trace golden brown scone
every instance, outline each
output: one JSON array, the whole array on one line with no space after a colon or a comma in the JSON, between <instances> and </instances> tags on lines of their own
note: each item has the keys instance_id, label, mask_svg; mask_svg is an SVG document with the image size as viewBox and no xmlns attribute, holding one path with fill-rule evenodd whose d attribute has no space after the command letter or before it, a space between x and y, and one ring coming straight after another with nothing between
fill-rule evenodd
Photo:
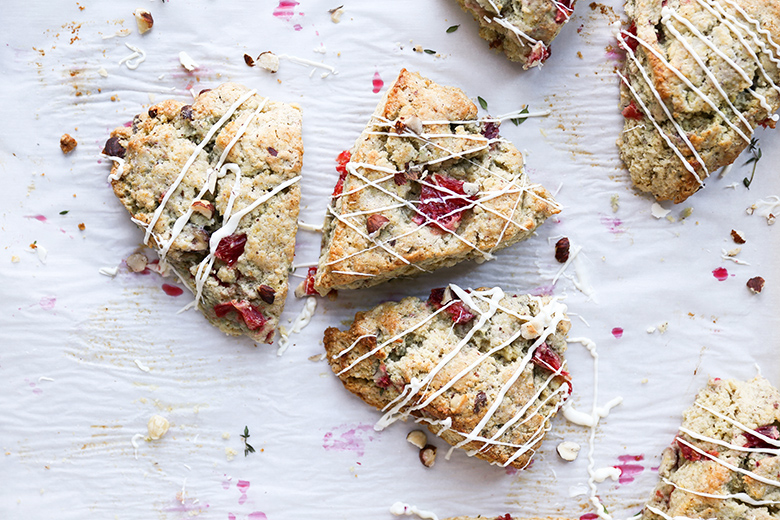
<instances>
[{"instance_id":1,"label":"golden brown scone","mask_svg":"<svg viewBox=\"0 0 780 520\"><path fill-rule=\"evenodd\" d=\"M641 515L642 520L661 520L667 518L678 518L732 520L744 519L765 520L780 519L780 393L765 379L759 376L750 381L744 382L732 380L712 379L699 393L692 407L685 411L681 428L673 444L664 451L659 471L660 481Z\"/></svg>"},{"instance_id":2,"label":"golden brown scone","mask_svg":"<svg viewBox=\"0 0 780 520\"><path fill-rule=\"evenodd\" d=\"M324 343L331 367L349 391L385 413L376 426L381 429L399 419L410 417L419 421L447 442L491 463L521 469L527 466L550 426L550 420L568 397L571 388L562 355L566 347L565 336L570 326L563 304L547 297L505 295L499 288L468 291L450 284L446 289L434 289L427 302L411 297L398 302L385 303L367 312L358 312L349 330L326 329Z\"/></svg>"},{"instance_id":3,"label":"golden brown scone","mask_svg":"<svg viewBox=\"0 0 780 520\"><path fill-rule=\"evenodd\" d=\"M683 201L703 186L703 181L716 170L732 163L750 144L754 129L759 125L774 127L777 118L773 115L780 105L780 3L773 0L626 0L626 11L631 25L617 37L627 55L622 75L620 106L625 120L624 129L618 143L620 154L636 186L659 200Z\"/></svg>"},{"instance_id":4,"label":"golden brown scone","mask_svg":"<svg viewBox=\"0 0 780 520\"><path fill-rule=\"evenodd\" d=\"M325 219L321 254L314 283L315 289L322 295L333 289L348 289L372 286L393 278L418 274L474 258L481 260L492 258L492 252L528 237L549 216L559 212L558 206L543 186L531 184L523 171L523 157L513 145L498 137L498 120L477 120L477 107L460 89L441 86L417 74L402 70L379 104L371 120L351 151L341 155L340 176Z\"/></svg>"},{"instance_id":5,"label":"golden brown scone","mask_svg":"<svg viewBox=\"0 0 780 520\"><path fill-rule=\"evenodd\" d=\"M157 250L161 258L197 297L198 308L215 325L228 334L245 334L260 342L271 343L286 298L288 273L293 256L300 196L299 180L302 164L301 113L297 107L269 100L241 85L226 83L212 90L202 92L191 105L172 100L161 102L135 117L131 126L116 128L107 142L103 153L114 160L111 177L113 190L136 224L146 232L145 243Z\"/></svg>"},{"instance_id":6,"label":"golden brown scone","mask_svg":"<svg viewBox=\"0 0 780 520\"><path fill-rule=\"evenodd\" d=\"M507 513L507 514L495 516L487 516L483 515L475 516L465 516L453 517L442 519L445 520L572 520L567 518L559 517L545 517L523 518L516 517L511 515Z\"/></svg>"},{"instance_id":7,"label":"golden brown scone","mask_svg":"<svg viewBox=\"0 0 780 520\"><path fill-rule=\"evenodd\" d=\"M490 43L490 48L504 52L510 60L522 63L525 69L541 65L551 55L550 44L573 13L576 0L457 0L463 9L471 13L480 26L479 35Z\"/></svg>"}]
</instances>

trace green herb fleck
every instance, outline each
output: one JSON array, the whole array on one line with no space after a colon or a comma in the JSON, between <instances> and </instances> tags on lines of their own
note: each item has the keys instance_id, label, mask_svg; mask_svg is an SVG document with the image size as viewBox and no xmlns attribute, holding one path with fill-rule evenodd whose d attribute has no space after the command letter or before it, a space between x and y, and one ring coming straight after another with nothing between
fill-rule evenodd
<instances>
[{"instance_id":1,"label":"green herb fleck","mask_svg":"<svg viewBox=\"0 0 780 520\"><path fill-rule=\"evenodd\" d=\"M240 436L243 440L245 447L244 453L245 457L250 453L254 453L255 449L248 443L248 439L250 436L249 429L248 431L248 426L245 426L244 433Z\"/></svg>"},{"instance_id":2,"label":"green herb fleck","mask_svg":"<svg viewBox=\"0 0 780 520\"><path fill-rule=\"evenodd\" d=\"M527 117L519 117L517 118L513 118L509 120L517 126L518 126L523 123L527 120ZM529 113L528 107L526 105L520 112L520 114L525 114Z\"/></svg>"},{"instance_id":3,"label":"green herb fleck","mask_svg":"<svg viewBox=\"0 0 780 520\"><path fill-rule=\"evenodd\" d=\"M758 161L762 158L762 151L759 146L759 142L757 138L752 138L750 142L749 149L753 156L742 165L754 164L752 170L749 180L746 176L743 180L744 187L749 188L752 182L755 174Z\"/></svg>"},{"instance_id":4,"label":"green herb fleck","mask_svg":"<svg viewBox=\"0 0 780 520\"><path fill-rule=\"evenodd\" d=\"M459 27L460 25L458 24L456 25L450 26L446 31L446 33L452 33L456 31Z\"/></svg>"},{"instance_id":5,"label":"green herb fleck","mask_svg":"<svg viewBox=\"0 0 780 520\"><path fill-rule=\"evenodd\" d=\"M424 49L424 52L431 55L436 54L436 51L431 49Z\"/></svg>"},{"instance_id":6,"label":"green herb fleck","mask_svg":"<svg viewBox=\"0 0 780 520\"><path fill-rule=\"evenodd\" d=\"M59 215L65 215L69 213L69 210L64 210L59 212Z\"/></svg>"},{"instance_id":7,"label":"green herb fleck","mask_svg":"<svg viewBox=\"0 0 780 520\"><path fill-rule=\"evenodd\" d=\"M478 98L477 98L480 105L483 109L487 110L488 107L488 103L482 97L478 96Z\"/></svg>"}]
</instances>

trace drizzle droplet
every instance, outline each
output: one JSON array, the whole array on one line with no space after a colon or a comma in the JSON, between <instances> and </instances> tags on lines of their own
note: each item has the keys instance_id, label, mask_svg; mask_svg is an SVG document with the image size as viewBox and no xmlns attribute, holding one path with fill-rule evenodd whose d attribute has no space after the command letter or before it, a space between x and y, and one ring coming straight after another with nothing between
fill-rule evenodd
<instances>
[{"instance_id":1,"label":"drizzle droplet","mask_svg":"<svg viewBox=\"0 0 780 520\"><path fill-rule=\"evenodd\" d=\"M374 73L373 79L373 83L372 81L373 86L372 93L376 93L380 92L381 88L383 87L384 83L379 74L378 71Z\"/></svg>"}]
</instances>

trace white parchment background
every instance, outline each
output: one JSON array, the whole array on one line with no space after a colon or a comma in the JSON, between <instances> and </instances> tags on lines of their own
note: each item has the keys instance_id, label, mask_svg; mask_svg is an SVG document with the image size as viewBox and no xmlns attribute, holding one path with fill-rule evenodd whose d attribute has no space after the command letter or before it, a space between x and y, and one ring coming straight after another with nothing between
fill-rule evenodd
<instances>
[{"instance_id":1,"label":"white parchment background","mask_svg":"<svg viewBox=\"0 0 780 520\"><path fill-rule=\"evenodd\" d=\"M586 444L588 431L558 418L532 468L515 474L458 453L426 470L405 438L412 425L398 424L378 434L371 429L379 414L346 392L324 363L308 360L320 352L323 329L340 325L360 309L453 282L468 287L500 285L509 292L528 292L549 284L558 269L552 244L563 234L582 249L580 267L566 273L594 289L590 299L565 276L554 287L574 315L572 335L596 340L601 357L599 390L602 402L621 394L625 401L597 428L596 466L633 465L634 481L601 483L598 493L611 512L622 518L637 510L653 486L660 452L672 440L681 413L709 376L751 378L758 369L777 385L778 229L744 210L757 200L780 193L778 135L759 129L763 155L750 191L742 186L744 156L727 177L708 179L706 189L681 206L666 205L675 221L651 217L651 199L632 190L613 145L621 129L609 11L622 12L617 0L592 8L584 0L553 46L553 56L541 70L525 71L488 49L472 20L453 0L351 2L337 25L326 12L339 2L301 0L289 18L274 16L277 1L200 0L83 2L63 1L6 2L2 7L0 171L3 189L0 217L0 519L268 518L389 519L388 507L398 499L445 516L460 514L566 515L574 518L591 511L584 496L570 497L570 489L586 483L585 456L568 465L556 457L555 445L564 439ZM97 156L110 131L153 103L171 97L186 101L195 92L227 80L241 82L274 99L301 104L304 112L303 221L320 224L336 176L334 158L353 143L381 95L371 91L375 73L388 85L402 66L486 100L493 115L521 108L552 109L550 117L502 126L502 134L526 151L529 175L556 193L565 210L542 227L536 237L501 252L493 263L465 264L430 275L320 301L315 318L281 358L274 348L222 335L195 312L176 315L189 296L167 297L160 277L131 275L122 264L143 239L105 182L109 166ZM592 402L593 364L582 345L571 344L568 356L577 408L588 410ZM339 71L323 80L322 71L284 61L277 75L246 66L242 56L267 50L327 63ZM154 413L167 417L173 426L161 441L141 444L136 461L130 440ZM316 260L320 235L301 230L295 259L301 263ZM730 230L744 230L748 240L739 256L749 267L721 260L721 249L731 249ZM139 36L131 13L138 7L147 7L156 19L152 32ZM148 58L134 71L117 63L130 53L125 42L145 50ZM75 152L63 156L57 140L66 131L80 142ZM758 274L768 281L763 294L751 295L744 282ZM240 434L247 425L257 452L244 458ZM190 74L179 65L178 53L185 50L200 66ZM284 319L295 317L304 304L290 296ZM115 279L98 274L100 267L118 267ZM133 30L129 37L104 39L123 27ZM44 262L28 246L34 242L48 252ZM711 272L723 266L731 275L719 282ZM666 334L646 332L667 322ZM613 213L609 200L617 194L620 208ZM434 55L414 52L415 45L438 52ZM686 207L694 208L690 218L679 219ZM238 451L230 462L225 449Z\"/></svg>"}]
</instances>

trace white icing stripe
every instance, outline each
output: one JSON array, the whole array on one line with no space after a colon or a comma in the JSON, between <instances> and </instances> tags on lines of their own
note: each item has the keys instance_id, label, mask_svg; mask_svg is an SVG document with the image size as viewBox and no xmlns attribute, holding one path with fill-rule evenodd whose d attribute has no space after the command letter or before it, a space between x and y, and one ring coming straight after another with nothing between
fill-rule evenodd
<instances>
[{"instance_id":1,"label":"white icing stripe","mask_svg":"<svg viewBox=\"0 0 780 520\"><path fill-rule=\"evenodd\" d=\"M168 201L184 178L187 172L196 159L198 155L205 147L211 139L230 118L237 109L248 99L257 92L254 90L250 90L237 99L229 108L226 112L210 129L204 138L187 160L180 173L165 193L161 202L155 211L148 225L144 239L144 243L148 245L148 240Z\"/></svg>"},{"instance_id":2,"label":"white icing stripe","mask_svg":"<svg viewBox=\"0 0 780 520\"><path fill-rule=\"evenodd\" d=\"M677 435L676 441L683 444L697 452L699 454L733 471L740 473L760 482L776 487L780 487L780 481L767 478L750 471L735 466L701 449L678 436Z\"/></svg>"},{"instance_id":3,"label":"white icing stripe","mask_svg":"<svg viewBox=\"0 0 780 520\"><path fill-rule=\"evenodd\" d=\"M780 449L762 448L749 448L747 447L734 445L721 440L716 439L703 435L681 426L678 430L697 440L703 441L721 446L732 450L751 453L764 453L776 456L780 456Z\"/></svg>"},{"instance_id":4,"label":"white icing stripe","mask_svg":"<svg viewBox=\"0 0 780 520\"><path fill-rule=\"evenodd\" d=\"M519 43L523 46L527 45L526 41L532 45L536 44L540 41L533 38L513 25L505 19L500 17L494 17L488 21L494 22L515 34Z\"/></svg>"},{"instance_id":5,"label":"white icing stripe","mask_svg":"<svg viewBox=\"0 0 780 520\"><path fill-rule=\"evenodd\" d=\"M281 338L279 341L277 352L277 356L282 356L284 352L288 349L290 341L290 335L301 332L310 322L317 307L317 299L313 296L309 296L306 301L303 308L293 322L289 332L285 332L281 326L280 331Z\"/></svg>"},{"instance_id":6,"label":"white icing stripe","mask_svg":"<svg viewBox=\"0 0 780 520\"><path fill-rule=\"evenodd\" d=\"M780 501L762 500L764 501L755 500L746 493L726 494L725 495L713 494L696 491L680 486L666 478L662 478L662 480L665 484L673 486L674 488L687 493L707 498L722 499L720 500L729 499L733 499L755 506L775 505L780 504Z\"/></svg>"},{"instance_id":7,"label":"white icing stripe","mask_svg":"<svg viewBox=\"0 0 780 520\"><path fill-rule=\"evenodd\" d=\"M756 431L737 421L714 410L697 402L693 403L698 407L725 421L729 422L731 424L769 444L780 448L780 441L778 440L772 439Z\"/></svg>"},{"instance_id":8,"label":"white icing stripe","mask_svg":"<svg viewBox=\"0 0 780 520\"><path fill-rule=\"evenodd\" d=\"M766 41L775 48L775 55L780 57L780 46L773 40L769 31L762 28L759 21L753 18L738 5L730 0L723 0L738 12L749 22L755 27L758 33L766 37Z\"/></svg>"}]
</instances>

